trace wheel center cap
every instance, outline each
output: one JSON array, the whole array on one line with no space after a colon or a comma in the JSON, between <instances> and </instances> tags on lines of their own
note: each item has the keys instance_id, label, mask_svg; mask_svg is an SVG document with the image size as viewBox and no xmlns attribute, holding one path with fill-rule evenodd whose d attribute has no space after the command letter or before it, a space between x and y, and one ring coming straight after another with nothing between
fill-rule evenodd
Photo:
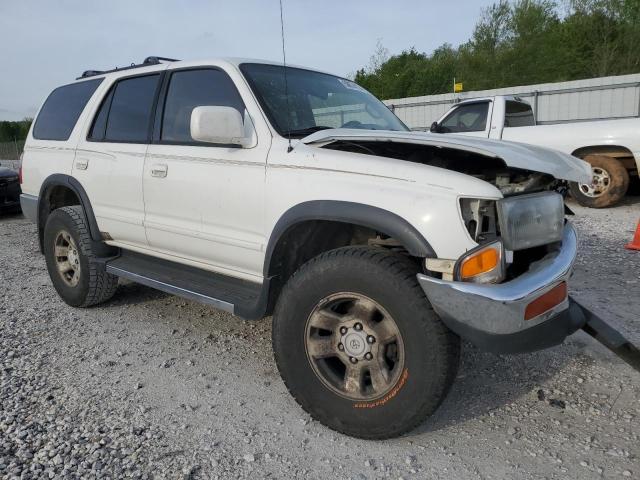
<instances>
[{"instance_id":1,"label":"wheel center cap","mask_svg":"<svg viewBox=\"0 0 640 480\"><path fill-rule=\"evenodd\" d=\"M362 332L355 331L351 330L345 335L342 340L346 353L350 356L358 358L363 356L368 349L368 345L366 339L366 335Z\"/></svg>"},{"instance_id":2,"label":"wheel center cap","mask_svg":"<svg viewBox=\"0 0 640 480\"><path fill-rule=\"evenodd\" d=\"M71 249L69 249L67 258L68 258L69 263L74 267L76 266L78 262L78 258L76 253L75 250Z\"/></svg>"}]
</instances>

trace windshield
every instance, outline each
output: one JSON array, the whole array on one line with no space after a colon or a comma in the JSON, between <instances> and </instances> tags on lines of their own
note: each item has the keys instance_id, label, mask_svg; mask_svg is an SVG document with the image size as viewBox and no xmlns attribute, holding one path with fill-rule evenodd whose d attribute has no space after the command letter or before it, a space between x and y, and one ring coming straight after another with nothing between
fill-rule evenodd
<instances>
[{"instance_id":1,"label":"windshield","mask_svg":"<svg viewBox=\"0 0 640 480\"><path fill-rule=\"evenodd\" d=\"M301 138L319 130L334 128L345 128L404 131L409 130L385 105L370 93L352 81L331 75L303 69L286 67L288 96L285 96L284 70L282 66L265 64L242 64L240 67L272 124L280 135Z\"/></svg>"}]
</instances>

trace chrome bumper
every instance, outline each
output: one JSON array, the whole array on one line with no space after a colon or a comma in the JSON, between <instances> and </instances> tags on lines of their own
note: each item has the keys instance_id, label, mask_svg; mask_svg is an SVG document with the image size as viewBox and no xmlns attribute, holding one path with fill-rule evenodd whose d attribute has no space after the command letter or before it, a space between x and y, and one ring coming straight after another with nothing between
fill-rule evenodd
<instances>
[{"instance_id":1,"label":"chrome bumper","mask_svg":"<svg viewBox=\"0 0 640 480\"><path fill-rule=\"evenodd\" d=\"M532 338L531 345L525 350L533 350L559 343L568 335L580 327L581 316L578 318L569 311L570 303L568 298L548 311L530 320L524 320L525 310L528 304L570 277L577 252L577 238L575 230L570 223L566 223L561 246L559 250L532 264L530 270L513 280L500 284L480 284L441 280L418 273L418 279L432 306L445 323L459 335L480 346L488 346L491 351L523 351L522 347L510 348L506 344L503 349L498 343L516 339L521 343L527 344L527 332L535 332L536 336L550 336L548 343L542 338Z\"/></svg>"}]
</instances>

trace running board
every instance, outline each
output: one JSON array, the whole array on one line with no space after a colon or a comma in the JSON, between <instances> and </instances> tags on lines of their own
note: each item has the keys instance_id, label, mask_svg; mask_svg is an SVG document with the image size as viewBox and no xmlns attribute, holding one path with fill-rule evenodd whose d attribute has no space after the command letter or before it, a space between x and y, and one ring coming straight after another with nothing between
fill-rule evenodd
<instances>
[{"instance_id":1,"label":"running board","mask_svg":"<svg viewBox=\"0 0 640 480\"><path fill-rule=\"evenodd\" d=\"M150 256L129 251L122 250L120 256L106 262L106 269L109 273L158 290L209 305L219 309L247 319L258 319L264 316L268 297L269 283L267 278L263 284L255 283Z\"/></svg>"}]
</instances>

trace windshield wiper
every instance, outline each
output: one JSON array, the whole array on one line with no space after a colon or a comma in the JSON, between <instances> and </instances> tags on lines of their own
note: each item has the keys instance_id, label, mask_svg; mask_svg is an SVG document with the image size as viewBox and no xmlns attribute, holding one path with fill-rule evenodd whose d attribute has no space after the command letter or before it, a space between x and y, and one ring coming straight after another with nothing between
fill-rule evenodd
<instances>
[{"instance_id":1,"label":"windshield wiper","mask_svg":"<svg viewBox=\"0 0 640 480\"><path fill-rule=\"evenodd\" d=\"M335 127L323 126L314 126L306 128L291 130L287 134L293 137L304 137L311 134L323 130L332 129Z\"/></svg>"}]
</instances>

